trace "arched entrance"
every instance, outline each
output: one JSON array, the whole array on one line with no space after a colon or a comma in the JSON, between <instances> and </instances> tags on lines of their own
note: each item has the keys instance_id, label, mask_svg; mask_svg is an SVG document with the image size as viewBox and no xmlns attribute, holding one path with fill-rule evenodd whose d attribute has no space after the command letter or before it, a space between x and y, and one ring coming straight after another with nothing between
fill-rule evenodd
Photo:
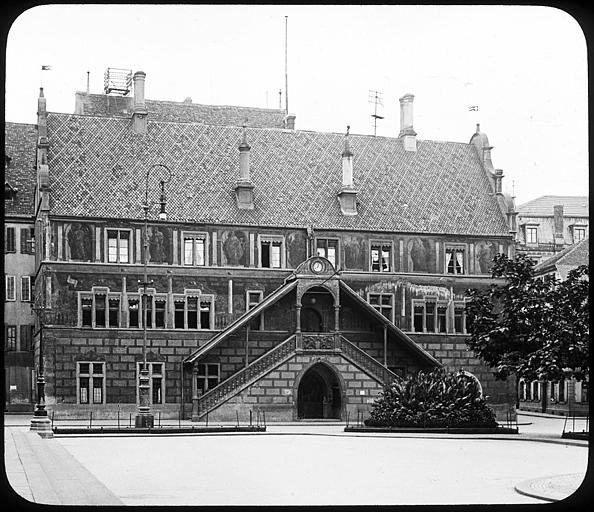
<instances>
[{"instance_id":1,"label":"arched entrance","mask_svg":"<svg viewBox=\"0 0 594 512\"><path fill-rule=\"evenodd\" d=\"M329 332L334 324L335 320L334 315L334 299L331 293L324 287L315 286L307 290L301 299L301 311L300 315L301 331L306 332Z\"/></svg>"},{"instance_id":2,"label":"arched entrance","mask_svg":"<svg viewBox=\"0 0 594 512\"><path fill-rule=\"evenodd\" d=\"M339 381L335 373L326 365L322 363L316 363L305 372L300 381L297 394L298 411L298 418L303 419L340 419L341 405L341 393Z\"/></svg>"}]
</instances>

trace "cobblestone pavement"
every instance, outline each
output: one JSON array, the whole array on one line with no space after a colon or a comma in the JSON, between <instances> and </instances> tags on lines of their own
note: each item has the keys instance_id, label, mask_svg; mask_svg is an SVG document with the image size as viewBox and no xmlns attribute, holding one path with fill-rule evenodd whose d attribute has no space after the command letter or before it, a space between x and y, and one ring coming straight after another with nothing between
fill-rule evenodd
<instances>
[{"instance_id":1,"label":"cobblestone pavement","mask_svg":"<svg viewBox=\"0 0 594 512\"><path fill-rule=\"evenodd\" d=\"M10 426L5 427L5 464L8 480L18 495L29 501L51 504L160 505L316 505L506 503L530 504L563 499L579 487L586 472L588 454L587 441L561 440L562 418L520 417L520 435L480 436L401 434L346 434L343 424L269 424L266 433L224 435L220 434L163 436L58 436L45 440L27 429L29 418L18 419L4 416Z\"/></svg>"}]
</instances>

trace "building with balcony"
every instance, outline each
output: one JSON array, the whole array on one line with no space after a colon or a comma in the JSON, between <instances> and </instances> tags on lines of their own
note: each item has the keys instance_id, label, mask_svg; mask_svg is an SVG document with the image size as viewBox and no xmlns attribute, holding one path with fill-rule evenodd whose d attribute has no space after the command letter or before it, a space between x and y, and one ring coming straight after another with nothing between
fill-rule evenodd
<instances>
[{"instance_id":1,"label":"building with balcony","mask_svg":"<svg viewBox=\"0 0 594 512\"><path fill-rule=\"evenodd\" d=\"M58 414L105 416L137 411L139 370L145 353L148 362L151 410L170 417L231 419L261 410L268 420L339 419L367 410L384 385L399 376L436 367L463 371L476 380L501 419L515 405L515 382L497 382L488 368L466 348L465 294L468 288L489 286L491 260L496 253L514 254L515 206L501 192L502 172L492 167L489 141L478 125L469 142L446 142L417 139L412 117L413 95L400 98L401 131L391 137L296 130L294 117L283 111L225 106L228 116L221 121L221 109L186 102L150 102L144 98L144 72L133 76L134 98L78 93L75 114L47 112L42 93L37 106L36 287L47 310L43 332L47 408ZM159 220L156 208L149 211L146 247L142 204L149 189L149 201L160 202L160 166L165 166L174 173L165 188L167 220ZM145 262L150 283L145 292L142 282Z\"/></svg>"}]
</instances>

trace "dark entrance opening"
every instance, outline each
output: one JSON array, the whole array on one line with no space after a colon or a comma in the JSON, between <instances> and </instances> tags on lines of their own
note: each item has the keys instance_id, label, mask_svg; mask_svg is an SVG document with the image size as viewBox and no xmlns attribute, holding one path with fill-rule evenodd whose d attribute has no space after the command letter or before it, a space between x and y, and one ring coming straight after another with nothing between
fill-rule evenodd
<instances>
[{"instance_id":1,"label":"dark entrance opening","mask_svg":"<svg viewBox=\"0 0 594 512\"><path fill-rule=\"evenodd\" d=\"M323 324L322 317L319 312L315 309L307 307L309 308L303 308L301 312L301 330L305 332L323 332Z\"/></svg>"},{"instance_id":2,"label":"dark entrance opening","mask_svg":"<svg viewBox=\"0 0 594 512\"><path fill-rule=\"evenodd\" d=\"M306 372L302 377L298 389L298 417L312 419L340 419L341 407L341 397L339 381L335 373L327 366L321 363L317 363L310 368Z\"/></svg>"}]
</instances>

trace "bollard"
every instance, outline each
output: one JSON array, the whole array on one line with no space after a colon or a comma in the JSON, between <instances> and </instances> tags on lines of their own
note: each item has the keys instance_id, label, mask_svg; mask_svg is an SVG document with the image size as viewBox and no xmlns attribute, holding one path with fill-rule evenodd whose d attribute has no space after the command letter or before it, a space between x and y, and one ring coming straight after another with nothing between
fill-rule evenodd
<instances>
[{"instance_id":1,"label":"bollard","mask_svg":"<svg viewBox=\"0 0 594 512\"><path fill-rule=\"evenodd\" d=\"M239 419L238 412L236 409L236 425L238 429L239 427Z\"/></svg>"},{"instance_id":2,"label":"bollard","mask_svg":"<svg viewBox=\"0 0 594 512\"><path fill-rule=\"evenodd\" d=\"M161 425L161 411L159 411L158 414L158 426L160 429Z\"/></svg>"},{"instance_id":3,"label":"bollard","mask_svg":"<svg viewBox=\"0 0 594 512\"><path fill-rule=\"evenodd\" d=\"M89 422L89 429L93 428L92 427L92 411L90 411Z\"/></svg>"},{"instance_id":4,"label":"bollard","mask_svg":"<svg viewBox=\"0 0 594 512\"><path fill-rule=\"evenodd\" d=\"M129 416L129 426L131 429L132 425L132 413L130 413Z\"/></svg>"},{"instance_id":5,"label":"bollard","mask_svg":"<svg viewBox=\"0 0 594 512\"><path fill-rule=\"evenodd\" d=\"M346 416L346 427L350 426L349 425L349 421L350 411L347 411Z\"/></svg>"},{"instance_id":6,"label":"bollard","mask_svg":"<svg viewBox=\"0 0 594 512\"><path fill-rule=\"evenodd\" d=\"M250 421L250 427L252 427L252 410L250 410L250 415L249 413Z\"/></svg>"}]
</instances>

